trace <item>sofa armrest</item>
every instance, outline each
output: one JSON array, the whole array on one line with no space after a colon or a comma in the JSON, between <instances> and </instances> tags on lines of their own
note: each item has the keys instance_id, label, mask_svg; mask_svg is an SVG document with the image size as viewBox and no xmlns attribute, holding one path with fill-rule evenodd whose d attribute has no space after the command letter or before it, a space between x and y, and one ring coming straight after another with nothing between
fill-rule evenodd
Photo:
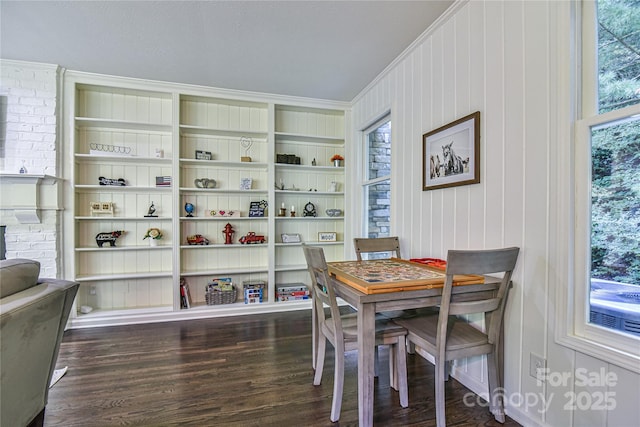
<instances>
[{"instance_id":1,"label":"sofa armrest","mask_svg":"<svg viewBox=\"0 0 640 427\"><path fill-rule=\"evenodd\" d=\"M41 283L22 291L0 299L0 352L2 356L0 391L0 425L27 425L46 405L48 397L48 388L57 359L59 348L72 304L80 283L51 279L40 279Z\"/></svg>"}]
</instances>

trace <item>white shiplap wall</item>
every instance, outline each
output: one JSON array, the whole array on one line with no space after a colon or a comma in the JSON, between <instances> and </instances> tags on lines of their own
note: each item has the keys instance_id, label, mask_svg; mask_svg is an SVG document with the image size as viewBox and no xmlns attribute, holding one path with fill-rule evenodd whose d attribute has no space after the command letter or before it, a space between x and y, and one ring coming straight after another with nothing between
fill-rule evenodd
<instances>
[{"instance_id":1,"label":"white shiplap wall","mask_svg":"<svg viewBox=\"0 0 640 427\"><path fill-rule=\"evenodd\" d=\"M557 173L565 173L557 162L559 150L566 150L571 139L557 136L570 127L558 118L571 116L557 104L568 97L569 82L560 80L558 68L568 66L568 58L557 53L567 51L566 46L558 48L558 40L569 40L568 2L540 1L470 1L457 4L417 40L353 101L354 142L362 140L359 132L390 109L392 116L392 232L400 236L403 253L410 257L434 256L444 258L449 248L489 248L516 245L522 249L506 314L505 383L509 415L525 425L581 426L586 425L631 426L640 418L639 404L640 379L638 375L556 344L554 338L555 288L566 285L557 271L565 271L569 241L557 248L557 233L569 234L562 228L570 223L565 212L558 211L557 198L570 195L570 188L556 189ZM426 192L422 192L422 134L477 110L481 111L481 184ZM616 392L616 410L569 410L564 406L570 402L565 391L586 391L570 383L565 386L538 385L529 374L530 352L546 358L551 372L572 372L581 366L596 373L600 368L617 373L618 383L608 390ZM456 364L454 375L477 393L486 390L483 359L475 359ZM361 199L353 198L348 210L362 211ZM356 158L361 144L353 144L347 157ZM595 400L598 387L587 388L587 396ZM360 193L359 178L354 176L352 192ZM352 226L356 236L362 225Z\"/></svg>"}]
</instances>

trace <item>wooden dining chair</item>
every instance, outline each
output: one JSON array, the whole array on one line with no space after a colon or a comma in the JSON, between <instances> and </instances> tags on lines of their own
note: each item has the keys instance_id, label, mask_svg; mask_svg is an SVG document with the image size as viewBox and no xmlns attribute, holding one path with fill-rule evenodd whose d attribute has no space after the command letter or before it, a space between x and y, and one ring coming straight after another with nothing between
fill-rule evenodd
<instances>
[{"instance_id":1,"label":"wooden dining chair","mask_svg":"<svg viewBox=\"0 0 640 427\"><path fill-rule=\"evenodd\" d=\"M369 254L376 253L391 253L392 257L394 254L396 258L401 258L400 246L398 237L382 237L378 238L354 238L354 245L358 262L362 260L362 254L365 253ZM383 258L390 258L386 256Z\"/></svg>"},{"instance_id":2,"label":"wooden dining chair","mask_svg":"<svg viewBox=\"0 0 640 427\"><path fill-rule=\"evenodd\" d=\"M401 258L401 253L399 239L396 235L392 237L366 238L354 238L354 245L358 262L362 260L362 254L378 254L375 259L381 259L388 258L387 253L396 258ZM413 317L420 313L422 314L429 313L437 313L437 307L428 307L420 309L398 310L388 311L381 314L390 319ZM414 354L414 344L408 341L407 344L407 353ZM377 364L378 352L376 352L376 368ZM385 256L380 255L385 254Z\"/></svg>"},{"instance_id":3,"label":"wooden dining chair","mask_svg":"<svg viewBox=\"0 0 640 427\"><path fill-rule=\"evenodd\" d=\"M334 288L334 279L330 276L323 249L319 247L303 245L303 249L311 278L313 297L318 328L321 335L318 344L313 385L320 385L323 373L326 345L327 340L334 346L335 356L334 384L332 406L330 419L333 423L339 420L342 401L344 379L345 351L358 350L357 317L353 315L341 315ZM383 317L378 317L375 326L376 330L375 341L376 346L389 344L390 378L394 372L398 383L396 390L399 391L401 406L406 408L408 404L408 392L406 358L406 330ZM394 387L393 379L389 384ZM325 306L329 308L327 313Z\"/></svg>"},{"instance_id":4,"label":"wooden dining chair","mask_svg":"<svg viewBox=\"0 0 640 427\"><path fill-rule=\"evenodd\" d=\"M513 247L504 249L488 250L452 250L448 251L446 276L439 313L404 319L395 319L396 323L405 327L408 331L407 339L415 344L416 353L426 358L430 354L435 360L436 421L438 427L446 426L444 383L448 376L446 369L448 361L485 354L487 354L488 377L490 409L497 421L503 423L505 419L504 412L504 403L500 394L502 383L502 371L500 350L501 328L511 278L519 253L519 248ZM485 299L461 302L451 302L454 275L478 274L484 275L502 273L502 278L497 291L493 296ZM481 331L456 316L473 313L485 313L486 332Z\"/></svg>"}]
</instances>

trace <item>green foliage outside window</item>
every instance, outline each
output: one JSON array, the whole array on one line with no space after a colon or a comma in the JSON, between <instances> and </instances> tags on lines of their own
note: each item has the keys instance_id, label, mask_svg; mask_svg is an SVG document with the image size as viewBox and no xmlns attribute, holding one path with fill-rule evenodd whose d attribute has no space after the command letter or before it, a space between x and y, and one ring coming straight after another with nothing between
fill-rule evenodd
<instances>
[{"instance_id":1,"label":"green foliage outside window","mask_svg":"<svg viewBox=\"0 0 640 427\"><path fill-rule=\"evenodd\" d=\"M592 225L591 236L592 258L592 277L624 283L640 285L640 117L592 131ZM640 0L598 0L599 113L603 113L640 103Z\"/></svg>"},{"instance_id":2,"label":"green foliage outside window","mask_svg":"<svg viewBox=\"0 0 640 427\"><path fill-rule=\"evenodd\" d=\"M640 0L598 0L598 64L599 86L599 112L601 113L626 107L640 102Z\"/></svg>"}]
</instances>

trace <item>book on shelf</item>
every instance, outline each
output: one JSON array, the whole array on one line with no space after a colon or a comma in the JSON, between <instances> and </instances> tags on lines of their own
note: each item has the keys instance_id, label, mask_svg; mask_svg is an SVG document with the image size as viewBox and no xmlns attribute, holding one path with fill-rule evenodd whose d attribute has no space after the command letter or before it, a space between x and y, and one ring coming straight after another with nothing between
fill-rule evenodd
<instances>
[{"instance_id":1,"label":"book on shelf","mask_svg":"<svg viewBox=\"0 0 640 427\"><path fill-rule=\"evenodd\" d=\"M181 308L186 309L192 308L191 307L192 301L189 289L189 285L188 284L184 278L180 278L180 288Z\"/></svg>"},{"instance_id":2,"label":"book on shelf","mask_svg":"<svg viewBox=\"0 0 640 427\"><path fill-rule=\"evenodd\" d=\"M261 280L257 280L253 281L243 281L244 301L245 304L257 304L263 302L264 293L266 285L266 282Z\"/></svg>"},{"instance_id":3,"label":"book on shelf","mask_svg":"<svg viewBox=\"0 0 640 427\"><path fill-rule=\"evenodd\" d=\"M226 277L224 278L217 278L211 279L208 283L206 287L206 292L215 291L228 291L233 290L233 283L231 277Z\"/></svg>"},{"instance_id":4,"label":"book on shelf","mask_svg":"<svg viewBox=\"0 0 640 427\"><path fill-rule=\"evenodd\" d=\"M289 284L277 285L276 290L276 300L280 301L305 300L310 298L310 293L308 287L303 283L295 283Z\"/></svg>"}]
</instances>

